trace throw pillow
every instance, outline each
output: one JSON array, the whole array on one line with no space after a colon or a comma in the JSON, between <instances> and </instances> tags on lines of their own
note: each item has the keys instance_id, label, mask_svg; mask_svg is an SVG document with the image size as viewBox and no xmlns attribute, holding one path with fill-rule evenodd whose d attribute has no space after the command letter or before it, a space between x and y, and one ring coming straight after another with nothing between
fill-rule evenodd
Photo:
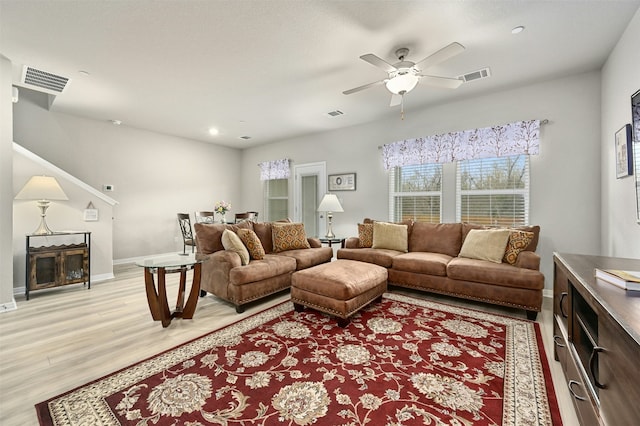
<instances>
[{"instance_id":1,"label":"throw pillow","mask_svg":"<svg viewBox=\"0 0 640 426\"><path fill-rule=\"evenodd\" d=\"M366 223L360 224L359 222L358 227L359 248L371 248L373 244L373 223Z\"/></svg>"},{"instance_id":2,"label":"throw pillow","mask_svg":"<svg viewBox=\"0 0 640 426\"><path fill-rule=\"evenodd\" d=\"M261 260L265 257L265 252L262 244L260 240L255 232L249 229L239 229L237 233L239 237L247 249L251 258L257 260Z\"/></svg>"},{"instance_id":3,"label":"throw pillow","mask_svg":"<svg viewBox=\"0 0 640 426\"><path fill-rule=\"evenodd\" d=\"M281 223L275 222L272 226L272 230L273 248L275 253L297 249L306 249L311 248L306 236L303 223Z\"/></svg>"},{"instance_id":4,"label":"throw pillow","mask_svg":"<svg viewBox=\"0 0 640 426\"><path fill-rule=\"evenodd\" d=\"M511 229L510 232L508 241L505 253L503 259L503 261L508 263L514 265L520 252L527 248L528 246L534 238L534 233L525 231L515 230Z\"/></svg>"},{"instance_id":5,"label":"throw pillow","mask_svg":"<svg viewBox=\"0 0 640 426\"><path fill-rule=\"evenodd\" d=\"M236 252L240 256L242 265L247 265L250 259L249 254L246 248L237 234L232 231L225 229L222 234L222 244L225 250Z\"/></svg>"},{"instance_id":6,"label":"throw pillow","mask_svg":"<svg viewBox=\"0 0 640 426\"><path fill-rule=\"evenodd\" d=\"M408 229L407 225L401 225L383 222L376 222L373 223L373 235L372 248L383 249L388 249L406 252L408 251Z\"/></svg>"},{"instance_id":7,"label":"throw pillow","mask_svg":"<svg viewBox=\"0 0 640 426\"><path fill-rule=\"evenodd\" d=\"M507 243L509 238L510 231L507 229L502 229L480 230L474 229L469 231L465 239L458 257L473 258L471 259L487 260L496 263L501 263L506 250Z\"/></svg>"}]
</instances>

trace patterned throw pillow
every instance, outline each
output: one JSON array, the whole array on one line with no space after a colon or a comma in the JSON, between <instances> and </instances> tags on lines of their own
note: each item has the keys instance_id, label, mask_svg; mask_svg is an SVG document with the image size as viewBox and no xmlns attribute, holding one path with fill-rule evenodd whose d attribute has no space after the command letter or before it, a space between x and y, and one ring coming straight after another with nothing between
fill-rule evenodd
<instances>
[{"instance_id":1,"label":"patterned throw pillow","mask_svg":"<svg viewBox=\"0 0 640 426\"><path fill-rule=\"evenodd\" d=\"M236 252L240 256L242 265L248 265L250 258L247 249L242 242L236 233L230 230L225 229L222 234L222 243L225 250Z\"/></svg>"},{"instance_id":2,"label":"patterned throw pillow","mask_svg":"<svg viewBox=\"0 0 640 426\"><path fill-rule=\"evenodd\" d=\"M514 265L520 252L524 250L531 242L534 238L534 233L525 231L515 230L510 230L509 238L504 256L503 261L508 263Z\"/></svg>"},{"instance_id":3,"label":"patterned throw pillow","mask_svg":"<svg viewBox=\"0 0 640 426\"><path fill-rule=\"evenodd\" d=\"M373 244L373 223L368 223L360 224L359 222L358 226L359 248L371 248Z\"/></svg>"},{"instance_id":4,"label":"patterned throw pillow","mask_svg":"<svg viewBox=\"0 0 640 426\"><path fill-rule=\"evenodd\" d=\"M276 222L272 224L272 234L274 253L297 249L306 249L311 248L307 239L303 223L278 223Z\"/></svg>"},{"instance_id":5,"label":"patterned throw pillow","mask_svg":"<svg viewBox=\"0 0 640 426\"><path fill-rule=\"evenodd\" d=\"M257 235L253 230L247 229L239 229L237 233L239 237L248 250L251 259L261 260L265 257L265 252L261 242Z\"/></svg>"}]
</instances>

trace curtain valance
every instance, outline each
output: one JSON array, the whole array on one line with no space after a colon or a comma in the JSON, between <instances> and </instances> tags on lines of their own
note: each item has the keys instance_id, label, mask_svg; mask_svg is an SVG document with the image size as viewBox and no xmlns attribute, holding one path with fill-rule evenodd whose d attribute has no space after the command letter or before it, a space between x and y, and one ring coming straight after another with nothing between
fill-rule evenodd
<instances>
[{"instance_id":1,"label":"curtain valance","mask_svg":"<svg viewBox=\"0 0 640 426\"><path fill-rule=\"evenodd\" d=\"M287 179L290 177L290 170L289 159L284 159L276 160L258 163L261 171L260 176L260 180Z\"/></svg>"},{"instance_id":2,"label":"curtain valance","mask_svg":"<svg viewBox=\"0 0 640 426\"><path fill-rule=\"evenodd\" d=\"M431 163L443 163L473 159L502 157L522 154L535 155L539 154L539 138L540 120L531 120L511 123L504 125L461 131L405 140L383 145L382 152L384 168L388 170L395 167Z\"/></svg>"}]
</instances>

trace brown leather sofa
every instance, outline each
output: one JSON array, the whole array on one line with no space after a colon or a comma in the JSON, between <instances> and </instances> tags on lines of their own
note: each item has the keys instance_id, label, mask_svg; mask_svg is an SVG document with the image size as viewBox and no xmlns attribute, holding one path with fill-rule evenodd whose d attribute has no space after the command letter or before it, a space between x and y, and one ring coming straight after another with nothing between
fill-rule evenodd
<instances>
[{"instance_id":1,"label":"brown leather sofa","mask_svg":"<svg viewBox=\"0 0 640 426\"><path fill-rule=\"evenodd\" d=\"M408 252L377 248L361 248L358 236L346 239L345 249L338 249L337 259L347 259L373 263L388 268L388 285L410 288L506 306L525 309L529 319L535 320L537 312L541 312L544 283L544 276L540 271L540 257L535 252L539 238L540 226L519 227L518 229L534 233L534 238L526 248L518 254L514 265L505 262L499 263L468 258L458 257L464 241L470 230L483 228L482 226L463 223L435 224L419 222L402 222L407 225L408 239ZM365 219L365 223L371 223L371 219Z\"/></svg>"},{"instance_id":2,"label":"brown leather sofa","mask_svg":"<svg viewBox=\"0 0 640 426\"><path fill-rule=\"evenodd\" d=\"M273 249L272 230L272 223L246 221L236 224L216 224L195 223L197 254L208 255L208 259L202 264L201 281L201 289L234 304L238 313L243 312L245 304L265 297L291 287L291 276L293 272L330 261L334 251L329 247L323 247L317 238L307 238L311 248L289 250L275 253ZM242 265L241 259L237 252L224 249L222 242L223 230L228 229L236 232L242 228L251 229L256 233L266 254L262 260L251 259L247 265Z\"/></svg>"}]
</instances>

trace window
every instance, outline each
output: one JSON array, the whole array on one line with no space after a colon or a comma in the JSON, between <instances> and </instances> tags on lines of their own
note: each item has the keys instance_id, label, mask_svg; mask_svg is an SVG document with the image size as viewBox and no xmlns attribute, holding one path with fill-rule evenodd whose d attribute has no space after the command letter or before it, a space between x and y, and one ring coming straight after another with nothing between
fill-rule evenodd
<instances>
[{"instance_id":1,"label":"window","mask_svg":"<svg viewBox=\"0 0 640 426\"><path fill-rule=\"evenodd\" d=\"M265 197L266 205L265 207L266 215L265 221L277 221L289 217L288 210L288 179L273 179L264 181Z\"/></svg>"},{"instance_id":2,"label":"window","mask_svg":"<svg viewBox=\"0 0 640 426\"><path fill-rule=\"evenodd\" d=\"M389 203L391 221L401 221L407 219L423 222L439 223L441 215L441 198L442 164L424 164L391 168L389 175Z\"/></svg>"},{"instance_id":3,"label":"window","mask_svg":"<svg viewBox=\"0 0 640 426\"><path fill-rule=\"evenodd\" d=\"M462 161L457 163L457 196L456 209L457 221L494 225L528 225L529 219L529 155L518 155L516 156Z\"/></svg>"}]
</instances>

